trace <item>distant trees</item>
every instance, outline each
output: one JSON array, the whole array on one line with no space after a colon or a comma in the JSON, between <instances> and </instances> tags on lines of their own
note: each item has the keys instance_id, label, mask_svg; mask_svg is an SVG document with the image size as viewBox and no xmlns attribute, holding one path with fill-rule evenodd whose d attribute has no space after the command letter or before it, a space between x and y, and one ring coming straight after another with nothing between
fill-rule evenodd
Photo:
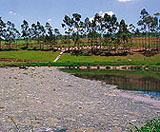
<instances>
[{"instance_id":1,"label":"distant trees","mask_svg":"<svg viewBox=\"0 0 160 132\"><path fill-rule=\"evenodd\" d=\"M10 44L20 37L20 33L19 32L15 27L14 23L13 23L9 21L6 23L6 27L4 37L6 41L6 42L9 46L10 48Z\"/></svg>"},{"instance_id":2,"label":"distant trees","mask_svg":"<svg viewBox=\"0 0 160 132\"><path fill-rule=\"evenodd\" d=\"M27 49L28 47L28 43L29 45L28 41L30 37L31 38L29 25L27 21L25 20L24 20L21 26L22 31L21 32L21 37L25 40L26 46ZM34 33L35 33L35 32L34 31Z\"/></svg>"},{"instance_id":3,"label":"distant trees","mask_svg":"<svg viewBox=\"0 0 160 132\"><path fill-rule=\"evenodd\" d=\"M76 46L80 44L88 43L88 45L97 45L104 46L102 45L108 46L109 50L113 48L114 49L122 46L124 47L129 45L126 44L131 44L131 38L136 36L140 42L137 43L143 43L146 47L146 44L151 43L151 38L149 37L155 35L160 35L160 13L156 13L153 15L149 14L146 9L142 9L140 13L140 18L137 23L138 27L132 24L128 25L126 23L123 19L119 22L115 14L110 15L107 13L97 13L91 18L86 17L83 21L82 19L82 15L78 13L73 13L71 16L65 15L62 23L62 27L65 31L65 35L61 34L59 28L53 28L51 24L47 22L43 25L38 21L30 25L25 19L21 25L21 31L19 32L15 27L14 23L9 21L5 22L0 18L0 50L2 47L2 43L3 39L9 47L11 43L13 43L19 38L21 41L18 41L22 44L22 40L25 42L23 47L21 46L20 48L29 49L27 48L36 49L44 49L49 44L51 48L58 43L65 44L69 44L73 43ZM158 43L158 39L154 41Z\"/></svg>"},{"instance_id":4,"label":"distant trees","mask_svg":"<svg viewBox=\"0 0 160 132\"><path fill-rule=\"evenodd\" d=\"M46 37L45 38L47 43L51 46L55 44L56 44L55 35L53 33L53 29L51 25L47 22L45 26L46 30Z\"/></svg>"},{"instance_id":5,"label":"distant trees","mask_svg":"<svg viewBox=\"0 0 160 132\"><path fill-rule=\"evenodd\" d=\"M105 28L105 32L104 36L106 45L110 44L112 42L117 41L116 36L117 38L116 32L117 34L118 27L119 23L118 25L117 17L113 14L112 16L107 14L108 13L105 13L104 18Z\"/></svg>"},{"instance_id":6,"label":"distant trees","mask_svg":"<svg viewBox=\"0 0 160 132\"><path fill-rule=\"evenodd\" d=\"M146 49L147 45L150 47L151 40L151 36L152 36L158 33L159 31L159 23L158 25L159 20L158 19L159 13L155 13L154 16L152 16L148 13L146 9L142 9L140 13L140 19L137 23L137 24L140 28L140 31L142 35L143 35L145 39L143 39L143 36L141 41L145 47ZM155 43L153 40L152 43Z\"/></svg>"},{"instance_id":7,"label":"distant trees","mask_svg":"<svg viewBox=\"0 0 160 132\"><path fill-rule=\"evenodd\" d=\"M151 16L146 10L147 9L142 9L140 15L140 20L137 22L138 26L142 27L139 29L143 32L151 32L149 33L153 32L157 32L159 28L158 21L158 17L156 16L159 16L159 13L156 13L155 16Z\"/></svg>"},{"instance_id":8,"label":"distant trees","mask_svg":"<svg viewBox=\"0 0 160 132\"><path fill-rule=\"evenodd\" d=\"M127 42L128 42L129 37L129 33L128 26L123 19L120 21L118 28L119 27L118 33L116 34L120 35L117 37L119 37L121 42L124 44Z\"/></svg>"},{"instance_id":9,"label":"distant trees","mask_svg":"<svg viewBox=\"0 0 160 132\"><path fill-rule=\"evenodd\" d=\"M71 19L69 16L65 15L62 25L62 26L65 30L65 32L67 35L71 35L72 36L72 40L73 40L75 46L78 42L79 43L80 36L84 33L84 24L81 20L81 15L77 13L73 13Z\"/></svg>"},{"instance_id":10,"label":"distant trees","mask_svg":"<svg viewBox=\"0 0 160 132\"><path fill-rule=\"evenodd\" d=\"M0 16L0 51L1 49L1 43L5 36L5 29L6 25Z\"/></svg>"}]
</instances>

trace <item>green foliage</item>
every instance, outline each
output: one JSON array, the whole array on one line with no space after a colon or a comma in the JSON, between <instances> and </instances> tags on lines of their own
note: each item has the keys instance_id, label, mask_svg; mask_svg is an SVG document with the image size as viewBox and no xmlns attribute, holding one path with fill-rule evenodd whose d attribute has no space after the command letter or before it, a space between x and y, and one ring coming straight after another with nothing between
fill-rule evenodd
<instances>
[{"instance_id":1,"label":"green foliage","mask_svg":"<svg viewBox=\"0 0 160 132\"><path fill-rule=\"evenodd\" d=\"M135 129L132 129L131 132L160 132L160 117L158 117L151 120L148 120L146 124L140 128L139 128L136 126L132 124L133 125Z\"/></svg>"}]
</instances>

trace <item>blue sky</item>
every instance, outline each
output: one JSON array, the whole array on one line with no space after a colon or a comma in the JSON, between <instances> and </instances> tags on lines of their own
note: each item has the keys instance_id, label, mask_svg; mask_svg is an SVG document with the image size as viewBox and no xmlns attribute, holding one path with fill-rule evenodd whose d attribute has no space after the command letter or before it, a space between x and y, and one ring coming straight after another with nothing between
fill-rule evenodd
<instances>
[{"instance_id":1,"label":"blue sky","mask_svg":"<svg viewBox=\"0 0 160 132\"><path fill-rule=\"evenodd\" d=\"M76 12L76 13L80 13L83 17L83 19L86 17L92 17L95 13L104 12L110 12L112 11L118 18L118 20L125 19L128 24L132 23L135 24L139 18L140 14L140 12L144 7L151 14L153 14L157 12L160 12L160 0L0 0L0 4L1 6L0 11L0 15L4 21L10 20L10 21L14 22L17 28L20 29L20 24L21 26L23 19L27 20L30 24L35 23L35 22L40 20L41 24L45 24L48 20L54 28L59 28L61 32L62 31L61 24L63 19L65 15L70 15Z\"/></svg>"}]
</instances>

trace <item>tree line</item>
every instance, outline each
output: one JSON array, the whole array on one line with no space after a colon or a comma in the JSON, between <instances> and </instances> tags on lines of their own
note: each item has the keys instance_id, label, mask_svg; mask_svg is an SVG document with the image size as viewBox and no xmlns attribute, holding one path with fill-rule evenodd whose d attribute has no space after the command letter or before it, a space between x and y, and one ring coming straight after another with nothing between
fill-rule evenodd
<instances>
[{"instance_id":1,"label":"tree line","mask_svg":"<svg viewBox=\"0 0 160 132\"><path fill-rule=\"evenodd\" d=\"M45 25L42 25L39 21L30 25L29 24L25 19L21 25L21 31L18 31L15 26L15 24L9 21L8 22L4 22L0 16L0 50L1 48L1 42L5 40L5 44L9 45L13 43L17 40L24 40L25 42L25 48L29 48L28 47L31 42L38 44L41 50L43 44L55 45L59 43L67 44L74 43L74 45L78 45L82 43L87 43L92 45L94 44L107 45L115 43L113 44L123 44L128 43L128 42L132 36L133 37L140 35L153 35L158 34L159 36L160 26L160 18L159 20L160 13L155 13L154 15L150 15L146 10L147 9L142 9L140 13L140 18L137 23L138 27L137 27L132 24L127 25L124 19L122 19L119 23L115 14L111 15L107 14L106 12L103 16L98 13L94 15L93 19L88 18L88 17L83 20L81 14L77 13L73 13L71 17L66 15L65 16L62 23L62 28L63 28L65 32L66 33L62 35L59 30L60 29L55 28L55 30L48 21Z\"/></svg>"}]
</instances>

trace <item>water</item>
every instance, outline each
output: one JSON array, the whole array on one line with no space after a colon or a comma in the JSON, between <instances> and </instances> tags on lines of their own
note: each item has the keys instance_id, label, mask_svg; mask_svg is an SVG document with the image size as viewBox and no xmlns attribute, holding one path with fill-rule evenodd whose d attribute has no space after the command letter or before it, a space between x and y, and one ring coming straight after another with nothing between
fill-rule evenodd
<instances>
[{"instance_id":1,"label":"water","mask_svg":"<svg viewBox=\"0 0 160 132\"><path fill-rule=\"evenodd\" d=\"M149 94L150 96L159 97L160 97L160 72L136 71L116 71L106 70L102 71L90 70L89 71L85 70L81 71L83 70L75 71L77 70L68 70L66 71L72 73L76 76L86 79L97 80L105 82L108 84L117 85L118 87L118 89L126 90L141 91L138 93L143 94Z\"/></svg>"}]
</instances>

